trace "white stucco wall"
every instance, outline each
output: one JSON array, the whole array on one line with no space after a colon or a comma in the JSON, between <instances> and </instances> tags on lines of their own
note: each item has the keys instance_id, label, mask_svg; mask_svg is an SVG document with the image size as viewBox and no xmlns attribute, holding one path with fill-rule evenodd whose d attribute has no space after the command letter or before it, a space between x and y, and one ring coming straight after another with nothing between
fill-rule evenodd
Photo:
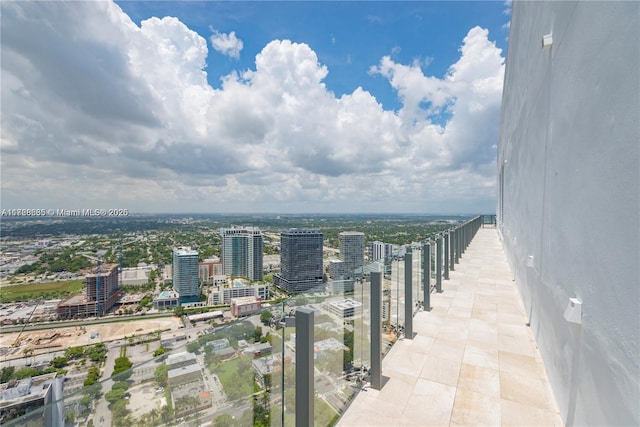
<instances>
[{"instance_id":1,"label":"white stucco wall","mask_svg":"<svg viewBox=\"0 0 640 427\"><path fill-rule=\"evenodd\" d=\"M640 178L639 161L640 139L640 2L524 2L514 1L505 77L500 138L498 151L499 225L506 253L520 291L562 415L567 425L640 425L640 354L639 341L640 319ZM562 316L571 296L583 302L582 326L569 323ZM552 49L542 49L542 37L552 33ZM530 255L534 262L527 265Z\"/></svg>"}]
</instances>

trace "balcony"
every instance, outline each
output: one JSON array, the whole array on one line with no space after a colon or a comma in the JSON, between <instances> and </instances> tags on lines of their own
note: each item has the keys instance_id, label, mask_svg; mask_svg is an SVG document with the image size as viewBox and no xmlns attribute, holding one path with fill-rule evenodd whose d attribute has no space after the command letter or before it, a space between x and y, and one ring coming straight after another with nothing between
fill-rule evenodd
<instances>
[{"instance_id":1,"label":"balcony","mask_svg":"<svg viewBox=\"0 0 640 427\"><path fill-rule=\"evenodd\" d=\"M450 279L443 281L442 292L431 295L431 311L418 311L413 320L414 338L401 340L392 347L382 364L383 386L381 390L367 388L357 396L339 422L337 426L354 426L501 425L563 425L534 337L527 325L527 316L504 256L496 228L480 228L454 271L450 272Z\"/></svg>"},{"instance_id":2,"label":"balcony","mask_svg":"<svg viewBox=\"0 0 640 427\"><path fill-rule=\"evenodd\" d=\"M520 299L509 271L492 217L480 217L453 227L431 240L416 244L384 265L374 264L361 269L359 276L343 294L318 293L298 296L268 307L273 319L260 319L260 313L199 333L194 328L191 340L119 374L83 388L65 381L65 395L61 400L48 396L46 408L19 407L3 421L3 426L68 425L86 426L227 425L319 426L406 425L562 425L562 421ZM159 343L110 346L102 371L112 373L118 357L149 354Z\"/></svg>"}]
</instances>

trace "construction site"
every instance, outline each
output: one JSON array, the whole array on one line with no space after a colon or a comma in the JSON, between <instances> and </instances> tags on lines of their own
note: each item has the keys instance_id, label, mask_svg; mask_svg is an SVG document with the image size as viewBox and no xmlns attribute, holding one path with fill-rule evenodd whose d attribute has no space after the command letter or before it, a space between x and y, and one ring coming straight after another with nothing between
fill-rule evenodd
<instances>
[{"instance_id":1,"label":"construction site","mask_svg":"<svg viewBox=\"0 0 640 427\"><path fill-rule=\"evenodd\" d=\"M180 319L175 317L138 320L107 323L83 326L65 327L28 332L23 334L19 332L0 335L0 357L5 360L23 357L27 355L33 356L54 351L64 350L69 347L90 345L96 343L114 341L138 335L142 335L159 331L175 330L182 326Z\"/></svg>"}]
</instances>

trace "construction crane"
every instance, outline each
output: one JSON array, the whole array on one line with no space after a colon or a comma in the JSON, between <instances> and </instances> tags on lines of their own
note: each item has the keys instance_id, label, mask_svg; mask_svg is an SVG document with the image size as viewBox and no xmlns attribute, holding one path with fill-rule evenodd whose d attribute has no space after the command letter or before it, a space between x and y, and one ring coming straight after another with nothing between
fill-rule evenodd
<instances>
[{"instance_id":1,"label":"construction crane","mask_svg":"<svg viewBox=\"0 0 640 427\"><path fill-rule=\"evenodd\" d=\"M23 332L30 320L35 311L42 300L43 299L38 299L33 309L24 323L23 326L15 340L11 346L14 347L18 347L20 343L20 339Z\"/></svg>"}]
</instances>

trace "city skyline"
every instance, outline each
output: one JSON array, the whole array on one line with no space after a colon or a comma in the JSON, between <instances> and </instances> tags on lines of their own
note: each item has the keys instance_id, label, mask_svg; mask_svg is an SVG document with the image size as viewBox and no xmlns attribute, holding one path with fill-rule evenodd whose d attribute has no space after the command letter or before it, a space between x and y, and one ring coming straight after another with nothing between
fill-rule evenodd
<instances>
[{"instance_id":1,"label":"city skyline","mask_svg":"<svg viewBox=\"0 0 640 427\"><path fill-rule=\"evenodd\" d=\"M496 202L496 144L510 13L509 2L347 2L222 3L126 2L21 3L2 2L2 159L2 208L77 209L125 209L136 212L393 213L493 213Z\"/></svg>"}]
</instances>

